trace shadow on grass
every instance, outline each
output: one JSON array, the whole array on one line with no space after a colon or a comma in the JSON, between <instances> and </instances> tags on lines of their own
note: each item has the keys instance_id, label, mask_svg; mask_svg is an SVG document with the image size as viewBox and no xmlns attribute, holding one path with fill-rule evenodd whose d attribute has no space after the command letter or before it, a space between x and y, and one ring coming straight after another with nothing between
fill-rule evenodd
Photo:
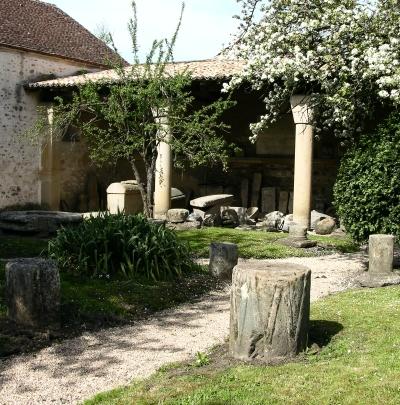
<instances>
[{"instance_id":1,"label":"shadow on grass","mask_svg":"<svg viewBox=\"0 0 400 405\"><path fill-rule=\"evenodd\" d=\"M309 337L309 348L315 344L320 348L327 346L331 342L332 338L343 330L343 325L339 323L333 321L321 320L310 320Z\"/></svg>"}]
</instances>

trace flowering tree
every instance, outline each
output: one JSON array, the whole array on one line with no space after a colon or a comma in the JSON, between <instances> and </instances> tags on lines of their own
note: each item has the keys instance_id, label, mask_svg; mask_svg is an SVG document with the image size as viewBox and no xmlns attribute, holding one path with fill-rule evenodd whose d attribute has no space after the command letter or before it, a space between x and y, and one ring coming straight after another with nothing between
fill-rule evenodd
<instances>
[{"instance_id":1,"label":"flowering tree","mask_svg":"<svg viewBox=\"0 0 400 405\"><path fill-rule=\"evenodd\" d=\"M351 139L362 130L366 122L372 118L377 106L382 103L400 104L400 30L400 9L397 0L243 0L237 0L242 6L240 31L228 52L247 61L244 72L223 86L225 92L247 81L255 89L264 91L265 113L258 122L251 125L253 142L262 130L275 121L287 105L291 95L297 93L310 95L312 104L315 110L314 121L317 135L328 130L344 140Z\"/></svg>"}]
</instances>

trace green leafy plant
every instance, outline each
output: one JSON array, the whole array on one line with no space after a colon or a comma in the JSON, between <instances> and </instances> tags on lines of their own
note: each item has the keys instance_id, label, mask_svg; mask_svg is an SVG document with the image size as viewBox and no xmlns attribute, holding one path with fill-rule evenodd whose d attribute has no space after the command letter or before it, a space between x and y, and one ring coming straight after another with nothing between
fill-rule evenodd
<instances>
[{"instance_id":1,"label":"green leafy plant","mask_svg":"<svg viewBox=\"0 0 400 405\"><path fill-rule=\"evenodd\" d=\"M75 227L70 227L61 229L54 240L50 241L48 251L51 258L55 259L62 270L68 272L96 278L114 278L118 277L151 279L156 281L180 276L193 266L187 245L177 239L175 232L165 227L148 220L142 215L134 215L130 216L122 214L114 215L104 213L97 217L93 217Z\"/></svg>"},{"instance_id":2,"label":"green leafy plant","mask_svg":"<svg viewBox=\"0 0 400 405\"><path fill-rule=\"evenodd\" d=\"M339 215L347 230L354 239L360 241L366 240L370 234L378 233L393 234L400 238L400 117L398 113L394 113L372 133L361 136L360 140L352 145L343 158L334 189L335 206Z\"/></svg>"},{"instance_id":3,"label":"green leafy plant","mask_svg":"<svg viewBox=\"0 0 400 405\"><path fill-rule=\"evenodd\" d=\"M196 355L196 357L194 365L197 367L202 367L208 365L210 362L210 360L207 354L202 352L197 352Z\"/></svg>"}]
</instances>

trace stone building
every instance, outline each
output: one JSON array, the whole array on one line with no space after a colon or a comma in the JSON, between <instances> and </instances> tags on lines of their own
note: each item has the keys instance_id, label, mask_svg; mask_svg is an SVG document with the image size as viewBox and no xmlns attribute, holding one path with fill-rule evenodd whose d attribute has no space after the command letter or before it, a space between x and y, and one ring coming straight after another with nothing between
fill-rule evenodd
<instances>
[{"instance_id":1,"label":"stone building","mask_svg":"<svg viewBox=\"0 0 400 405\"><path fill-rule=\"evenodd\" d=\"M257 94L243 89L235 93L236 106L225 115L224 119L231 127L230 133L225 135L229 142L233 142L241 148L241 152L236 156L231 157L228 172L224 172L218 167L203 167L193 170L172 170L171 178L167 178L164 184L156 184L155 197L155 211L163 215L170 204L168 189L173 186L186 193L187 199L210 194L228 193L235 195L235 206L259 206L263 212L279 209L285 212L296 212L296 202L293 209L294 188L298 188L297 196L298 216L308 217L303 211L307 212L311 209L325 210L330 207L332 198L332 188L335 180L338 162L338 146L332 137L327 136L320 142L313 142L312 126L308 125L310 118L305 98L288 100L287 111L277 123L263 133L254 145L249 141L250 133L249 124L256 121L263 112L262 98ZM202 61L174 63L168 66L169 72L189 70L192 75L191 93L200 103L206 103L217 99L221 93L222 84L242 69L242 62L216 59ZM112 83L117 77L113 71L102 72L31 83L26 88L35 93L42 99L49 100L57 95L67 94L86 81L108 80ZM132 179L133 175L129 165L119 162L112 176L108 173L108 182ZM97 173L97 184L94 188L104 195L107 183L103 174ZM167 145L163 145L163 155L158 164L170 166L171 154ZM75 196L75 204L72 200L67 203L78 210L77 201L83 199ZM89 193L81 183L81 194ZM164 167L162 173L170 173L169 168ZM86 200L92 199L87 195Z\"/></svg>"},{"instance_id":2,"label":"stone building","mask_svg":"<svg viewBox=\"0 0 400 405\"><path fill-rule=\"evenodd\" d=\"M3 175L0 184L0 207L11 204L31 202L45 203L54 209L85 211L104 208L105 190L110 183L134 178L130 166L122 161L110 170L93 170L83 141L72 133L60 140L50 139L42 153L17 136L34 122L36 105L49 105L49 121L51 122L51 101L58 95L65 95L86 81L116 79L113 71L102 70L105 58L114 56L110 50L82 27L55 7L35 0L3 0L0 4L0 16L8 21L14 18L14 23L0 24L0 91L0 170ZM301 98L292 107L289 99L286 113L277 123L262 134L255 144L250 143L249 123L256 121L263 112L262 96L243 88L235 94L237 105L223 117L232 128L226 138L241 147L241 152L230 159L229 171L225 173L218 167L204 167L193 170L173 171L163 184L156 184L155 209L162 216L170 204L169 191L172 186L178 188L187 195L186 203L191 198L209 194L228 193L235 195L234 206L259 206L264 212L279 209L285 212L295 212L298 222L307 222L307 212L312 208L325 211L331 205L333 184L335 180L338 162L338 148L333 137L326 136L321 142L313 142L306 99ZM167 67L171 72L189 70L192 74L192 95L203 104L219 98L222 84L243 68L241 61L229 61L218 58L204 61L174 63ZM171 159L168 145L163 145L164 156L159 159L158 165L170 165ZM293 203L293 193L297 187L297 197Z\"/></svg>"},{"instance_id":3,"label":"stone building","mask_svg":"<svg viewBox=\"0 0 400 405\"><path fill-rule=\"evenodd\" d=\"M108 59L117 57L112 50L69 16L53 5L35 0L0 0L0 190L0 208L11 205L28 203L42 203L57 207L59 203L61 191L56 189L55 184L59 183L65 189L70 189L72 193L75 187L85 181L79 169L79 165L88 166L86 156L70 143L67 147L60 142L58 158L53 159L51 149L35 146L20 137L36 120L39 97L37 93L27 92L24 87L25 83L47 79L74 75L84 72L93 72L105 69Z\"/></svg>"}]
</instances>

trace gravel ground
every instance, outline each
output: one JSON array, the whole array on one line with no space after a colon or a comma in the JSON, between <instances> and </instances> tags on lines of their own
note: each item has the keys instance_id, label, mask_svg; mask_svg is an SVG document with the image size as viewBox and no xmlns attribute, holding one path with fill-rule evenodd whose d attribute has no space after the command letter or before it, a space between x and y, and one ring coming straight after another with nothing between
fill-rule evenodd
<instances>
[{"instance_id":1,"label":"gravel ground","mask_svg":"<svg viewBox=\"0 0 400 405\"><path fill-rule=\"evenodd\" d=\"M150 319L131 326L109 329L95 333L88 333L80 337L57 344L33 354L20 355L0 363L0 404L73 404L81 402L99 392L112 389L128 383L133 379L147 377L165 363L181 361L194 356L197 351L205 351L215 344L222 343L228 334L229 320L229 288L203 297L200 302L182 305L174 309L161 312ZM349 255L336 255L308 258L297 258L281 260L308 266L312 271L312 281L311 298L315 300L331 293L350 288L355 274L364 269L366 257L360 253ZM252 260L243 261L251 266Z\"/></svg>"}]
</instances>

